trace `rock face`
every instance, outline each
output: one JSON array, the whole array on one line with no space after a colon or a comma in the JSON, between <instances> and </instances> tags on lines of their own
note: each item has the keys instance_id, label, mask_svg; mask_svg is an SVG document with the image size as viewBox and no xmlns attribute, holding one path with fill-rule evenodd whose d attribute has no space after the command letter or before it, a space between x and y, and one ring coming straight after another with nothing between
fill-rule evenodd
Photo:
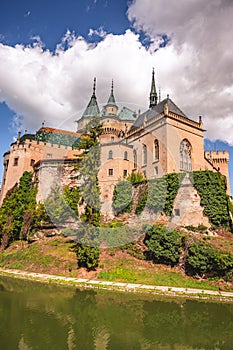
<instances>
[{"instance_id":1,"label":"rock face","mask_svg":"<svg viewBox=\"0 0 233 350\"><path fill-rule=\"evenodd\" d=\"M171 220L171 223L181 226L185 226L190 225L197 226L201 224L207 226L208 228L211 226L208 217L204 216L203 212L203 208L200 204L200 197L191 182L188 173L183 180L178 191L178 193L174 202L174 215Z\"/></svg>"}]
</instances>

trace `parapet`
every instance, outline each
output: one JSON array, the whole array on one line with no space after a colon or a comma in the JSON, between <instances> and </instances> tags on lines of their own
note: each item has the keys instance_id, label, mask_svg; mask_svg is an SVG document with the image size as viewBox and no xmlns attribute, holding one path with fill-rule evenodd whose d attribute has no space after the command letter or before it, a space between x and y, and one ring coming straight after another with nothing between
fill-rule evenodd
<instances>
[{"instance_id":1,"label":"parapet","mask_svg":"<svg viewBox=\"0 0 233 350\"><path fill-rule=\"evenodd\" d=\"M210 162L215 163L224 163L222 162L228 163L229 161L229 152L226 150L222 151L205 151L205 158L209 160Z\"/></svg>"}]
</instances>

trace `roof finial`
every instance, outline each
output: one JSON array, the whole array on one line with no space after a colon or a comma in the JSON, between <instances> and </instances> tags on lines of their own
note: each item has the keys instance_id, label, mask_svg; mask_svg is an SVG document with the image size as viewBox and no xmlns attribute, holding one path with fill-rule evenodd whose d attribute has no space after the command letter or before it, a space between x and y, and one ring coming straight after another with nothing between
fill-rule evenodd
<instances>
[{"instance_id":1,"label":"roof finial","mask_svg":"<svg viewBox=\"0 0 233 350\"><path fill-rule=\"evenodd\" d=\"M113 78L112 80L111 93L112 95L113 93L113 86L114 88L113 82Z\"/></svg>"},{"instance_id":2,"label":"roof finial","mask_svg":"<svg viewBox=\"0 0 233 350\"><path fill-rule=\"evenodd\" d=\"M152 107L157 105L157 94L155 85L155 81L154 74L155 76L154 69L153 67L152 72L152 81L151 85L150 98L150 103L149 107L152 108Z\"/></svg>"},{"instance_id":3,"label":"roof finial","mask_svg":"<svg viewBox=\"0 0 233 350\"><path fill-rule=\"evenodd\" d=\"M95 96L96 86L96 77L94 77L93 89L93 93L92 97L97 97Z\"/></svg>"}]
</instances>

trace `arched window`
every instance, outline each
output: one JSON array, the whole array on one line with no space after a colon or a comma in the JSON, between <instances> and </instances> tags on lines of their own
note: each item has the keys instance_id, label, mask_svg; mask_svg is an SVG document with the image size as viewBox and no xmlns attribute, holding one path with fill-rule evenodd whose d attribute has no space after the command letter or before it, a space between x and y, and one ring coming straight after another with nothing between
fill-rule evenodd
<instances>
[{"instance_id":1,"label":"arched window","mask_svg":"<svg viewBox=\"0 0 233 350\"><path fill-rule=\"evenodd\" d=\"M124 160L128 160L128 152L126 150L124 153Z\"/></svg>"},{"instance_id":2,"label":"arched window","mask_svg":"<svg viewBox=\"0 0 233 350\"><path fill-rule=\"evenodd\" d=\"M109 159L113 159L113 151L111 149L109 152Z\"/></svg>"},{"instance_id":3,"label":"arched window","mask_svg":"<svg viewBox=\"0 0 233 350\"><path fill-rule=\"evenodd\" d=\"M186 139L184 139L180 144L180 170L189 171L193 170L192 169L192 163L191 154L192 148L190 142Z\"/></svg>"},{"instance_id":4,"label":"arched window","mask_svg":"<svg viewBox=\"0 0 233 350\"><path fill-rule=\"evenodd\" d=\"M133 152L134 165L134 169L138 168L137 167L137 152L135 149Z\"/></svg>"},{"instance_id":5,"label":"arched window","mask_svg":"<svg viewBox=\"0 0 233 350\"><path fill-rule=\"evenodd\" d=\"M143 165L147 164L147 147L144 143L143 148Z\"/></svg>"},{"instance_id":6,"label":"arched window","mask_svg":"<svg viewBox=\"0 0 233 350\"><path fill-rule=\"evenodd\" d=\"M154 158L155 160L159 160L159 143L157 139L154 141Z\"/></svg>"}]
</instances>

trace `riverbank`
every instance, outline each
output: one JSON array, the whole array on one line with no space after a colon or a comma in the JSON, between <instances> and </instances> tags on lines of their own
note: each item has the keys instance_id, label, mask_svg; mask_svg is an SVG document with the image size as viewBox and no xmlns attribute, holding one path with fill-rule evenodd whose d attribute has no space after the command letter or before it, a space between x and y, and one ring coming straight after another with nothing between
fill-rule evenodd
<instances>
[{"instance_id":1,"label":"riverbank","mask_svg":"<svg viewBox=\"0 0 233 350\"><path fill-rule=\"evenodd\" d=\"M135 293L157 295L162 295L172 297L179 297L188 298L220 301L225 302L233 302L233 292L229 292L209 290L202 289L188 288L175 287L163 286L156 286L143 284L139 284L119 282L104 281L100 280L95 280L84 278L76 278L54 275L31 272L22 271L13 269L8 269L0 268L0 276L6 276L14 278L19 278L27 280L31 280L46 283L51 283L75 287L80 288L93 289L97 289L113 291L117 291L131 293Z\"/></svg>"}]
</instances>

